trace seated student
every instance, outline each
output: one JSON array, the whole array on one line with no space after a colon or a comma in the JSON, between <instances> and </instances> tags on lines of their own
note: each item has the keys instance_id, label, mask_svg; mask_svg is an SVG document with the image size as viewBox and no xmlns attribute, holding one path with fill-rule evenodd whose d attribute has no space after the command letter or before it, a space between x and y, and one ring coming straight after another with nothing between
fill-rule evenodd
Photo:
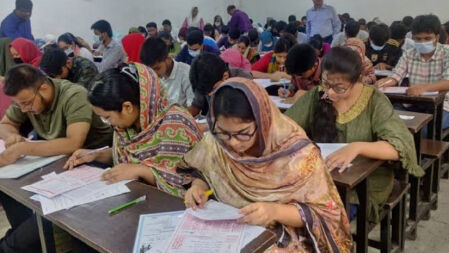
<instances>
[{"instance_id":1,"label":"seated student","mask_svg":"<svg viewBox=\"0 0 449 253\"><path fill-rule=\"evenodd\" d=\"M42 53L36 45L32 41L22 38L17 38L10 43L9 52L13 59L16 64L25 63L29 64L35 67L38 67L41 59L42 57Z\"/></svg>"},{"instance_id":2,"label":"seated student","mask_svg":"<svg viewBox=\"0 0 449 253\"><path fill-rule=\"evenodd\" d=\"M147 23L146 27L148 35L148 38L155 37L157 37L158 33L158 31L157 24L154 22L150 22L148 23Z\"/></svg>"},{"instance_id":3,"label":"seated student","mask_svg":"<svg viewBox=\"0 0 449 253\"><path fill-rule=\"evenodd\" d=\"M390 30L388 26L384 24L380 24L371 28L370 33L369 42L366 43L366 55L370 60L376 69L385 70L391 70L397 63L402 53L402 49L386 43L390 37Z\"/></svg>"},{"instance_id":4,"label":"seated student","mask_svg":"<svg viewBox=\"0 0 449 253\"><path fill-rule=\"evenodd\" d=\"M220 55L220 57L228 64L232 67L244 69L248 71L251 71L251 64L248 60L248 59L243 56L238 49L234 48L230 48L223 51Z\"/></svg>"},{"instance_id":5,"label":"seated student","mask_svg":"<svg viewBox=\"0 0 449 253\"><path fill-rule=\"evenodd\" d=\"M219 50L217 50L209 45L205 45L204 42L203 32L199 29L195 29L193 30L187 34L187 45L185 45L175 59L178 62L183 62L189 65L191 64L193 59L198 56L201 52L208 52L213 53L218 55L220 54Z\"/></svg>"},{"instance_id":6,"label":"seated student","mask_svg":"<svg viewBox=\"0 0 449 253\"><path fill-rule=\"evenodd\" d=\"M238 222L267 227L277 234L277 244L267 252L351 252L352 243L349 222L343 205L335 186L317 147L308 139L303 129L279 111L261 86L249 80L241 78L232 78L220 85L212 95L210 103L212 107L208 117L210 132L189 152L185 155L180 167L196 169L200 174L192 183L185 197L186 206L193 209L202 208L207 200L204 194L209 189L213 190L215 197L221 202L239 208L242 215ZM307 229L308 224L313 224L314 229Z\"/></svg>"},{"instance_id":7,"label":"seated student","mask_svg":"<svg viewBox=\"0 0 449 253\"><path fill-rule=\"evenodd\" d=\"M148 35L148 33L145 27L141 26L139 26L138 29L141 34L142 34L146 39Z\"/></svg>"},{"instance_id":8,"label":"seated student","mask_svg":"<svg viewBox=\"0 0 449 253\"><path fill-rule=\"evenodd\" d=\"M203 33L204 31L204 36L205 38L209 38L215 41L214 35L215 37L215 31L213 25L209 23L207 23L204 27Z\"/></svg>"},{"instance_id":9,"label":"seated student","mask_svg":"<svg viewBox=\"0 0 449 253\"><path fill-rule=\"evenodd\" d=\"M376 77L373 65L366 55L366 51L365 44L360 39L356 38L350 38L345 42L344 47L347 47L357 52L361 58L362 66L361 82L364 84L373 84L377 81L377 77Z\"/></svg>"},{"instance_id":10,"label":"seated student","mask_svg":"<svg viewBox=\"0 0 449 253\"><path fill-rule=\"evenodd\" d=\"M234 28L232 29L230 29L228 36L223 37L217 42L217 46L218 46L220 50L223 50L231 47L235 45L236 45L241 33L240 32L238 29Z\"/></svg>"},{"instance_id":11,"label":"seated student","mask_svg":"<svg viewBox=\"0 0 449 253\"><path fill-rule=\"evenodd\" d=\"M180 43L173 39L173 37L167 32L161 31L163 32L159 32L158 37L158 38L162 39L167 46L169 51L169 56L172 57L176 57L179 53L181 50L181 48Z\"/></svg>"},{"instance_id":12,"label":"seated student","mask_svg":"<svg viewBox=\"0 0 449 253\"><path fill-rule=\"evenodd\" d=\"M396 66L393 70L393 76L379 80L376 84L379 87L395 86L401 83L405 77L408 77L410 86L407 90L407 94L413 96L418 96L427 91L445 91L449 90L449 46L438 43L439 36L441 25L438 17L434 15L423 15L416 17L412 25L412 31L415 48L404 53ZM449 103L446 99L444 103L443 120L443 129L449 128ZM416 106L411 106L407 110L418 111L423 111L423 109Z\"/></svg>"},{"instance_id":13,"label":"seated student","mask_svg":"<svg viewBox=\"0 0 449 253\"><path fill-rule=\"evenodd\" d=\"M217 50L220 50L215 40L216 39L214 39L208 35L206 35L203 31L204 39L204 44L212 47ZM199 30L199 28L194 27L190 27L188 30L188 34L191 31L195 30ZM210 28L212 26L209 26L209 30Z\"/></svg>"},{"instance_id":14,"label":"seated student","mask_svg":"<svg viewBox=\"0 0 449 253\"><path fill-rule=\"evenodd\" d=\"M250 40L247 35L246 37L244 35L240 37L236 46L235 46L246 59L252 64L253 64L259 60L260 58L260 56L256 48L250 46Z\"/></svg>"},{"instance_id":15,"label":"seated student","mask_svg":"<svg viewBox=\"0 0 449 253\"><path fill-rule=\"evenodd\" d=\"M65 33L61 35L60 35L57 40L58 46L60 48L70 57L77 56L83 57L93 62L94 62L93 56L91 52L87 48L83 46L73 34L69 33Z\"/></svg>"},{"instance_id":16,"label":"seated student","mask_svg":"<svg viewBox=\"0 0 449 253\"><path fill-rule=\"evenodd\" d=\"M126 58L124 62L128 63L133 62L140 62L139 58L139 54L141 50L142 44L144 43L145 39L140 33L136 33L132 34L129 34L123 37L121 41L123 49L126 55Z\"/></svg>"},{"instance_id":17,"label":"seated student","mask_svg":"<svg viewBox=\"0 0 449 253\"><path fill-rule=\"evenodd\" d=\"M229 27L227 25L223 25L220 30L219 32L221 33L219 34L218 38L215 39L217 42L221 40L224 36L225 37L229 35Z\"/></svg>"},{"instance_id":18,"label":"seated student","mask_svg":"<svg viewBox=\"0 0 449 253\"><path fill-rule=\"evenodd\" d=\"M284 21L280 20L282 21L279 21L275 24L276 30L278 34L279 37L282 37L287 31L286 32L288 24Z\"/></svg>"},{"instance_id":19,"label":"seated student","mask_svg":"<svg viewBox=\"0 0 449 253\"><path fill-rule=\"evenodd\" d=\"M109 70L99 75L90 87L88 93L88 99L92 106L93 111L114 126L114 139L112 148L86 156L82 158L78 158L81 154L86 154L90 150L82 149L74 152L67 162L65 168L71 169L81 164L95 161L107 164L113 164L113 168L102 175L103 179L109 183L139 178L163 191L182 198L185 192L183 185L191 183L189 178L176 173L176 169L184 154L190 150L202 137L194 119L186 110L174 104L169 104L164 89L160 84L157 76L150 68L138 63L131 63L125 67Z\"/></svg>"},{"instance_id":20,"label":"seated student","mask_svg":"<svg viewBox=\"0 0 449 253\"><path fill-rule=\"evenodd\" d=\"M393 22L391 26L390 27L390 38L387 42L387 44L392 46L394 47L398 47L402 49L401 51L395 49L395 53L399 54L397 55L398 60L402 55L402 53L410 49L414 48L414 43L412 39L406 37L407 32L407 28L402 22L398 21L399 22Z\"/></svg>"},{"instance_id":21,"label":"seated student","mask_svg":"<svg viewBox=\"0 0 449 253\"><path fill-rule=\"evenodd\" d=\"M285 64L288 73L292 75L292 83L294 87L284 91L284 87L279 88L278 92L279 96L285 98L294 96L289 102L293 102L297 99L303 95L309 90L313 88L319 84L321 75L321 60L318 56L317 58L314 48L308 44L300 44L296 45L289 50Z\"/></svg>"},{"instance_id":22,"label":"seated student","mask_svg":"<svg viewBox=\"0 0 449 253\"><path fill-rule=\"evenodd\" d=\"M369 35L367 25L366 19L362 18L360 18L357 22L359 23L359 27L361 31L363 31L367 32L368 37L366 38L369 38Z\"/></svg>"},{"instance_id":23,"label":"seated student","mask_svg":"<svg viewBox=\"0 0 449 253\"><path fill-rule=\"evenodd\" d=\"M360 29L360 24L353 20L348 22L345 26L344 31L339 33L334 37L332 42L331 47L343 46L348 39L351 38L357 38L363 41L368 39L369 38L369 34L365 31Z\"/></svg>"},{"instance_id":24,"label":"seated student","mask_svg":"<svg viewBox=\"0 0 449 253\"><path fill-rule=\"evenodd\" d=\"M329 43L323 41L323 38L318 33L310 38L308 44L310 44L315 50L317 57L323 58L321 57L323 57L330 51L331 47Z\"/></svg>"},{"instance_id":25,"label":"seated student","mask_svg":"<svg viewBox=\"0 0 449 253\"><path fill-rule=\"evenodd\" d=\"M250 29L247 36L250 42L250 47L255 49L257 53L259 51L260 43L260 36L258 31L257 28L253 28L251 29Z\"/></svg>"},{"instance_id":26,"label":"seated student","mask_svg":"<svg viewBox=\"0 0 449 253\"><path fill-rule=\"evenodd\" d=\"M113 35L111 26L108 21L102 20L98 20L100 21L95 22L91 27L95 35L101 43L100 47L97 50L102 53L103 58L101 62L96 64L98 69L100 73L108 69L117 67L124 62L126 57L123 50L122 46L117 41L112 38Z\"/></svg>"},{"instance_id":27,"label":"seated student","mask_svg":"<svg viewBox=\"0 0 449 253\"><path fill-rule=\"evenodd\" d=\"M260 38L261 42L260 51L263 52L268 52L274 49L274 47L278 39L276 36L274 36L272 32L268 30L265 30L265 31L261 33Z\"/></svg>"},{"instance_id":28,"label":"seated student","mask_svg":"<svg viewBox=\"0 0 449 253\"><path fill-rule=\"evenodd\" d=\"M162 21L162 27L161 31L159 31L158 36L159 38L160 36L159 32L164 32L170 34L170 35L172 38L176 38L176 34L173 33L172 25L170 20L166 19Z\"/></svg>"},{"instance_id":29,"label":"seated student","mask_svg":"<svg viewBox=\"0 0 449 253\"><path fill-rule=\"evenodd\" d=\"M60 79L66 79L73 83L76 83L88 88L89 84L95 77L99 73L94 63L87 59L86 58L77 56L73 57L68 57L65 52L58 48L53 49L48 49L44 54L40 63L40 69L46 73L49 77Z\"/></svg>"},{"instance_id":30,"label":"seated student","mask_svg":"<svg viewBox=\"0 0 449 253\"><path fill-rule=\"evenodd\" d=\"M209 53L202 53L192 63L189 76L195 96L191 106L190 105L189 110L194 117L200 113L206 115L209 110L209 105L208 103L209 95L213 90L216 87L224 81L232 77L240 77L249 79L253 79L250 72L243 69L230 67L217 55Z\"/></svg>"},{"instance_id":31,"label":"seated student","mask_svg":"<svg viewBox=\"0 0 449 253\"><path fill-rule=\"evenodd\" d=\"M281 37L276 43L273 51L267 53L258 61L252 66L252 75L256 78L260 78L269 79L273 81L279 81L283 78L290 80L291 76L286 73L285 66L285 61L287 57L288 52L292 46L297 42L293 41L289 38L285 37Z\"/></svg>"},{"instance_id":32,"label":"seated student","mask_svg":"<svg viewBox=\"0 0 449 253\"><path fill-rule=\"evenodd\" d=\"M371 86L365 85L359 81L362 71L362 63L359 55L351 49L342 47L335 47L324 58L322 64L322 86L316 87L301 97L297 101L285 114L301 125L312 140L318 143L348 143L350 144L328 156L326 160L327 167L331 170L338 168L340 173L344 172L351 162L359 155L375 159L391 161L399 160L404 168L411 174L417 176L421 176L425 173L417 163L413 137L402 120L397 115L388 99L382 92ZM391 164L385 163L385 165L377 169L368 179L369 186L368 191L371 206L370 209L369 220L373 222L379 222L378 211L388 198L393 188L394 180L394 171Z\"/></svg>"},{"instance_id":33,"label":"seated student","mask_svg":"<svg viewBox=\"0 0 449 253\"><path fill-rule=\"evenodd\" d=\"M290 34L294 36L295 36L296 39L298 44L307 43L308 39L307 40L307 36L305 33L301 32L298 31L296 24L292 23L291 23L287 25L285 32Z\"/></svg>"},{"instance_id":34,"label":"seated student","mask_svg":"<svg viewBox=\"0 0 449 253\"><path fill-rule=\"evenodd\" d=\"M144 43L140 55L140 59L142 63L152 68L161 79L161 82L167 91L167 98L169 102L184 107L190 106L193 100L194 96L191 83L190 84L189 76L190 66L182 62L176 62L168 53L168 48L162 39L158 38L149 38Z\"/></svg>"}]
</instances>

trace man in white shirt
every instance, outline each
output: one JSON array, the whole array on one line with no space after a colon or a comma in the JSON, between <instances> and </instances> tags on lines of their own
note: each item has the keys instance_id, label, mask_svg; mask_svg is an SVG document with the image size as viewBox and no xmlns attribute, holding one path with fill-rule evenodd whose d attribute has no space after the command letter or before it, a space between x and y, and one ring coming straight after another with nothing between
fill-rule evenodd
<instances>
[{"instance_id":1,"label":"man in white shirt","mask_svg":"<svg viewBox=\"0 0 449 253\"><path fill-rule=\"evenodd\" d=\"M350 21L346 24L345 29L345 31L339 33L334 37L332 42L331 47L334 47L343 46L346 42L348 38L352 38L356 37L365 42L366 42L369 37L369 35L366 31L360 30L360 25L358 22L354 21Z\"/></svg>"}]
</instances>

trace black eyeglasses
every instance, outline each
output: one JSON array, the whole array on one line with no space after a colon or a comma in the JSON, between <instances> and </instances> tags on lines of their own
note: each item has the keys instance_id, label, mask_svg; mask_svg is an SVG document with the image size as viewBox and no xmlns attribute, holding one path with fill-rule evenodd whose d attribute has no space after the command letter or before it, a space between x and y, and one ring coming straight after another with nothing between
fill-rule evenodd
<instances>
[{"instance_id":1,"label":"black eyeglasses","mask_svg":"<svg viewBox=\"0 0 449 253\"><path fill-rule=\"evenodd\" d=\"M252 134L240 133L232 134L228 132L222 131L224 132L216 132L215 130L216 120L213 125L212 132L212 134L216 136L219 139L223 141L229 141L232 139L230 138L235 138L237 140L245 142L251 140L251 138L256 134L257 128L257 124L255 129Z\"/></svg>"},{"instance_id":2,"label":"black eyeglasses","mask_svg":"<svg viewBox=\"0 0 449 253\"><path fill-rule=\"evenodd\" d=\"M345 88L341 87L337 84L338 85L333 85L326 79L322 78L321 81L321 83L323 87L325 90L329 90L332 89L335 93L339 94L343 94L352 87Z\"/></svg>"}]
</instances>

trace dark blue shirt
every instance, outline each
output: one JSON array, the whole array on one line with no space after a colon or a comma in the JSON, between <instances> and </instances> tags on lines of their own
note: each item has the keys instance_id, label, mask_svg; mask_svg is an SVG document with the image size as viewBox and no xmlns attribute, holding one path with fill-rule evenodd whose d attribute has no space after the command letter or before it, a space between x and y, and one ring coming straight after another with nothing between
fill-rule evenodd
<instances>
[{"instance_id":1,"label":"dark blue shirt","mask_svg":"<svg viewBox=\"0 0 449 253\"><path fill-rule=\"evenodd\" d=\"M176 57L175 60L178 62L182 62L187 64L190 65L193 59L193 58L189 53L188 49L188 45L185 45ZM218 55L220 54L219 50L215 49L215 48L205 44L203 44L203 51L201 52L206 52L213 53Z\"/></svg>"},{"instance_id":2,"label":"dark blue shirt","mask_svg":"<svg viewBox=\"0 0 449 253\"><path fill-rule=\"evenodd\" d=\"M6 17L2 22L0 28L0 38L5 37L11 38L13 40L20 37L31 40L34 40L34 38L31 31L31 24L30 19L23 19L17 16L14 11Z\"/></svg>"}]
</instances>

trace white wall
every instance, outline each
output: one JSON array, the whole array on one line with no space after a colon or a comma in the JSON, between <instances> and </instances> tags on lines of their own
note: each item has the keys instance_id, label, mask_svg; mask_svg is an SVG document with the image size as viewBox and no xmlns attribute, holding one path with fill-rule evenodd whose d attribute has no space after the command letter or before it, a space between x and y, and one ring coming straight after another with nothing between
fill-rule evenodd
<instances>
[{"instance_id":1,"label":"white wall","mask_svg":"<svg viewBox=\"0 0 449 253\"><path fill-rule=\"evenodd\" d=\"M375 17L379 17L384 22L388 24L395 20L399 20L406 15L416 16L422 14L427 14L432 13L438 15L443 23L449 20L449 0L324 0L324 3L335 6L337 13L348 13L356 19L363 17L369 21ZM275 18L277 20L281 19L286 21L289 15L294 14L299 18L305 15L307 10L313 6L312 0L241 0L241 7L252 17L255 22L265 23L268 16Z\"/></svg>"}]
</instances>

